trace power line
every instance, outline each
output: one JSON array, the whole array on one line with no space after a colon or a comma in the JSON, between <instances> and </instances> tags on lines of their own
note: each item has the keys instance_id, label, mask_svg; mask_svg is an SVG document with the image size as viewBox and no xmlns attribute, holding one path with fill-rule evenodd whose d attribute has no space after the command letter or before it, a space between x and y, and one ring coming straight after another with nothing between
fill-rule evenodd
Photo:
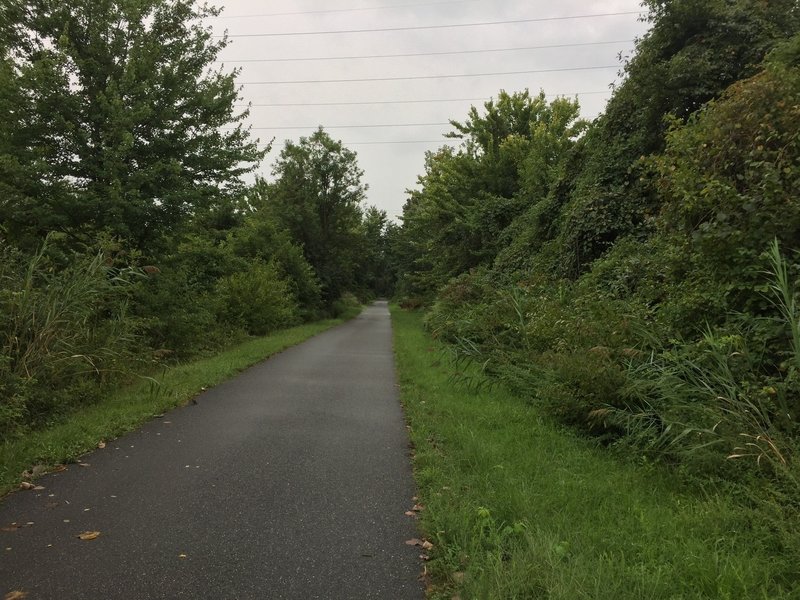
<instances>
[{"instance_id":1,"label":"power line","mask_svg":"<svg viewBox=\"0 0 800 600\"><path fill-rule=\"evenodd\" d=\"M461 140L457 140L453 138L444 138L440 140L412 140L390 141L375 141L353 142L342 142L342 144L346 146L361 145L372 145L395 144L437 144L456 143L460 143Z\"/></svg>"},{"instance_id":2,"label":"power line","mask_svg":"<svg viewBox=\"0 0 800 600\"><path fill-rule=\"evenodd\" d=\"M421 104L428 103L471 102L480 102L489 100L491 97L482 97L480 98L462 98L440 99L406 100L374 101L319 102L297 103L260 103L236 104L233 106L242 107L294 107L317 106L344 106L367 105ZM566 97L601 94L608 94L610 90L602 90L600 91L594 91L545 94L549 97L557 96Z\"/></svg>"},{"instance_id":3,"label":"power line","mask_svg":"<svg viewBox=\"0 0 800 600\"><path fill-rule=\"evenodd\" d=\"M576 71L596 70L607 69L617 69L620 65L602 65L597 66L531 70L500 72L467 74L453 74L397 77L362 78L336 79L302 80L284 80L268 81L236 82L241 85L262 85L295 84L335 83L358 82L389 81L423 80L436 79L464 78L542 73Z\"/></svg>"},{"instance_id":4,"label":"power line","mask_svg":"<svg viewBox=\"0 0 800 600\"><path fill-rule=\"evenodd\" d=\"M409 31L418 30L429 30L453 28L460 28L514 24L582 19L641 14L642 11L622 11L624 12L603 13L524 19L455 24L399 27L366 29L336 30L296 32L279 32L244 34L230 34L214 36L213 37L243 38L262 37L280 37L363 33Z\"/></svg>"},{"instance_id":5,"label":"power line","mask_svg":"<svg viewBox=\"0 0 800 600\"><path fill-rule=\"evenodd\" d=\"M417 53L389 54L350 56L311 57L297 58L299 57L282 58L250 59L232 60L222 60L217 62L235 63L293 62L312 61L348 60L418 57L453 55L521 51L575 47L618 44L635 42L632 40L616 40L614 41L607 41L576 43L505 48L452 51Z\"/></svg>"},{"instance_id":6,"label":"power line","mask_svg":"<svg viewBox=\"0 0 800 600\"><path fill-rule=\"evenodd\" d=\"M365 124L343 125L324 125L324 129L368 128L383 128L406 127L444 126L450 125L450 122L431 122L429 123L409 123L387 124ZM286 126L264 127L250 127L251 130L284 130L315 129L323 125L318 124L313 126Z\"/></svg>"},{"instance_id":7,"label":"power line","mask_svg":"<svg viewBox=\"0 0 800 600\"><path fill-rule=\"evenodd\" d=\"M408 4L388 5L384 6L336 9L271 13L267 13L246 15L220 15L214 18L221 19L254 18L284 16L339 13L360 12L418 7L427 6L435 6L457 4L473 3L479 0L451 0L439 2L427 2Z\"/></svg>"}]
</instances>

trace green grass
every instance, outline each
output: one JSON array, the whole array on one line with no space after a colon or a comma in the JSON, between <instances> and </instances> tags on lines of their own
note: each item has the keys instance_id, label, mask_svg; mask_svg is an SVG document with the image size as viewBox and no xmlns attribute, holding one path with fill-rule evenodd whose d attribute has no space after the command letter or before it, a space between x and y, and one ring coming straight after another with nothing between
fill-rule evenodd
<instances>
[{"instance_id":1,"label":"green grass","mask_svg":"<svg viewBox=\"0 0 800 600\"><path fill-rule=\"evenodd\" d=\"M110 394L101 401L71 413L63 420L49 427L5 440L0 445L0 496L18 486L23 471L38 464L37 471L43 471L52 466L73 461L83 454L96 447L100 441L112 439L130 431L154 416L186 403L203 390L220 383L256 363L301 342L354 316L357 312L341 318L321 321L286 329L267 336L249 340L213 356L166 369L163 373L151 379L141 379Z\"/></svg>"},{"instance_id":2,"label":"green grass","mask_svg":"<svg viewBox=\"0 0 800 600\"><path fill-rule=\"evenodd\" d=\"M421 315L392 308L395 342L402 397L415 450L413 462L422 510L419 526L434 546L427 564L430 599L667 599L775 599L800 597L795 556L786 551L763 508L709 488L699 491L670 469L646 463L626 462L618 456L556 426L499 386L473 393L453 383L446 356L421 328Z\"/></svg>"}]
</instances>

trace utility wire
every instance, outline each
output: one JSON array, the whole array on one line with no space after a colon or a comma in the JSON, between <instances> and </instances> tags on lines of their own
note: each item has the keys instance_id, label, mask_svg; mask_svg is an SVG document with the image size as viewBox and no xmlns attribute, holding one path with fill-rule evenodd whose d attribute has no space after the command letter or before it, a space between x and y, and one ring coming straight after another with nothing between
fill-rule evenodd
<instances>
[{"instance_id":1,"label":"utility wire","mask_svg":"<svg viewBox=\"0 0 800 600\"><path fill-rule=\"evenodd\" d=\"M245 15L220 15L214 18L221 19L253 18L304 15L374 11L429 6L436 6L457 4L474 3L479 0L450 0L439 2L427 2L407 4L388 5L384 6L337 9L287 12L268 13Z\"/></svg>"},{"instance_id":2,"label":"utility wire","mask_svg":"<svg viewBox=\"0 0 800 600\"><path fill-rule=\"evenodd\" d=\"M462 141L454 138L444 138L440 140L419 140L385 141L375 141L353 142L342 142L342 144L346 146L361 145L372 145L395 144L436 144L459 143Z\"/></svg>"},{"instance_id":3,"label":"utility wire","mask_svg":"<svg viewBox=\"0 0 800 600\"><path fill-rule=\"evenodd\" d=\"M453 74L395 77L332 79L304 80L283 80L267 81L235 82L240 85L261 85L294 84L336 83L355 82L394 81L465 78L543 73L611 69L618 69L620 65L599 65L601 66L578 67L546 69L466 74Z\"/></svg>"},{"instance_id":4,"label":"utility wire","mask_svg":"<svg viewBox=\"0 0 800 600\"><path fill-rule=\"evenodd\" d=\"M341 60L372 59L418 57L454 55L488 53L521 51L575 47L631 43L635 40L617 40L613 41L605 41L561 44L506 48L450 51L418 53L388 54L352 56L304 57L252 59L228 60L219 60L216 62L233 63L255 63L278 62L320 61Z\"/></svg>"},{"instance_id":5,"label":"utility wire","mask_svg":"<svg viewBox=\"0 0 800 600\"><path fill-rule=\"evenodd\" d=\"M642 11L621 11L623 12L603 13L523 19L440 25L416 26L366 29L335 30L319 31L287 32L278 32L243 34L229 34L213 36L218 38L223 37L236 38L271 37L302 36L364 33L409 31L489 26L541 22L594 18L641 14Z\"/></svg>"},{"instance_id":6,"label":"utility wire","mask_svg":"<svg viewBox=\"0 0 800 600\"><path fill-rule=\"evenodd\" d=\"M236 104L233 106L242 107L294 107L317 106L344 106L367 105L421 104L428 103L471 102L480 102L489 100L491 97L482 97L480 98L462 98L440 99L406 100L372 101L319 102L299 103L258 103ZM600 91L593 91L566 93L558 93L546 94L547 97L557 96L566 97L601 94L609 94L610 90L602 90Z\"/></svg>"},{"instance_id":7,"label":"utility wire","mask_svg":"<svg viewBox=\"0 0 800 600\"><path fill-rule=\"evenodd\" d=\"M256 130L286 130L309 129L315 129L321 126L325 129L369 128L383 128L406 127L441 126L450 125L450 122L432 122L428 123L411 123L389 124L365 124L343 125L323 125L319 124L312 126L286 126L264 127L250 127L247 129Z\"/></svg>"}]
</instances>

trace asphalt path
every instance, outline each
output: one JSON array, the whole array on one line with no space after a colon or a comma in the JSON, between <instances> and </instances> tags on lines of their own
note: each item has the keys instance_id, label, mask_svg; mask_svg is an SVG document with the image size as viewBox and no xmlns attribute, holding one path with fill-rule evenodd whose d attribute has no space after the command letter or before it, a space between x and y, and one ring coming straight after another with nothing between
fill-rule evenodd
<instances>
[{"instance_id":1,"label":"asphalt path","mask_svg":"<svg viewBox=\"0 0 800 600\"><path fill-rule=\"evenodd\" d=\"M403 514L413 506L414 487L409 462L408 441L396 387L391 340L391 327L386 302L377 302L353 320L286 351L197 397L197 404L178 409L82 458L86 466L75 465L35 481L46 489L13 493L0 503L0 530L0 597L13 590L28 592L27 600L112 599L422 599L420 550L404 542L418 536L414 519ZM100 531L98 538L84 541L76 536L85 531Z\"/></svg>"}]
</instances>

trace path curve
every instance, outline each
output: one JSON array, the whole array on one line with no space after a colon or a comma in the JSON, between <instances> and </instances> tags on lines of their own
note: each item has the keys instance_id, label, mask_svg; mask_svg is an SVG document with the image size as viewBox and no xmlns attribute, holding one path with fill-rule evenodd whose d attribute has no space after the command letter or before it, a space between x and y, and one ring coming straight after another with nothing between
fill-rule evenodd
<instances>
[{"instance_id":1,"label":"path curve","mask_svg":"<svg viewBox=\"0 0 800 600\"><path fill-rule=\"evenodd\" d=\"M46 490L14 493L0 503L0 528L15 522L23 527L14 531L0 531L0 596L14 589L28 592L27 600L112 599L362 599L415 600L423 598L418 550L403 543L417 535L413 520L404 514L413 504L414 489L408 455L408 441L398 397L391 344L391 327L386 302L377 302L353 320L286 351L199 396L197 404L178 409L84 457L88 467L77 466L36 480ZM83 531L101 531L101 536L91 542L75 537Z\"/></svg>"}]
</instances>

